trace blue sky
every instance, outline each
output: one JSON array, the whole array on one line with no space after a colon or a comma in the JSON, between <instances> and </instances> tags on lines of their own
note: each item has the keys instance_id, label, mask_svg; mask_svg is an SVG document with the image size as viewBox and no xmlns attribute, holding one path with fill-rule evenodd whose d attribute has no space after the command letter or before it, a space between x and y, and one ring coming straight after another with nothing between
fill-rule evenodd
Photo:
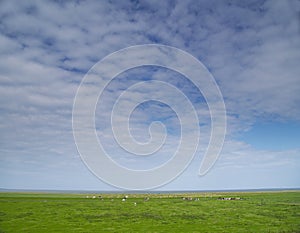
<instances>
[{"instance_id":1,"label":"blue sky","mask_svg":"<svg viewBox=\"0 0 300 233\"><path fill-rule=\"evenodd\" d=\"M185 190L267 188L300 188L300 65L300 26L299 19L300 5L298 1L155 1L0 1L0 188L40 189L117 190L93 175L82 162L74 141L72 129L72 108L77 89L85 74L97 62L111 53L129 46L157 43L179 48L189 53L201 61L213 75L223 95L227 113L227 135L219 159L207 175L199 177L198 172L210 131L210 118L208 108L201 93L186 79L176 72L157 67L142 67L130 70L116 77L103 94L102 104L98 102L96 110L96 122L97 133L114 160L124 166L135 168L147 168L156 166L168 160L174 147L179 139L179 122L171 108L155 101L142 104L135 109L130 120L134 138L143 142L149 139L148 125L153 121L160 121L166 125L168 135L165 146L158 154L141 159L125 153L115 144L108 123L113 101L125 90L137 82L148 80L159 80L168 82L180 89L190 99L197 111L201 128L201 141L197 154L188 168L174 180L159 190ZM161 96L170 94L157 89L154 94L146 88L139 93Z\"/></svg>"}]
</instances>

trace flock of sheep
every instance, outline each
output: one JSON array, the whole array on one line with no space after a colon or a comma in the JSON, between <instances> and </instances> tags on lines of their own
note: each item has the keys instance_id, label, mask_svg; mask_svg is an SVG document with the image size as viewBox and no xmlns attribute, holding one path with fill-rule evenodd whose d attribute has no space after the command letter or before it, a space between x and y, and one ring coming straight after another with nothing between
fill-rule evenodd
<instances>
[{"instance_id":1,"label":"flock of sheep","mask_svg":"<svg viewBox=\"0 0 300 233\"><path fill-rule=\"evenodd\" d=\"M218 200L243 200L239 197L219 197ZM193 198L194 197L182 197L181 199L185 201L198 201L201 200L197 197ZM93 195L93 196L89 197L91 196L86 196L86 198L90 198L95 199L97 198L101 200L104 200L102 196L98 196ZM120 200L123 202L124 202L128 199L128 195L126 195ZM146 202L150 200L150 198L149 197L145 197L144 200ZM137 204L135 201L134 203L135 207ZM111 199L111 201L114 201L114 199Z\"/></svg>"},{"instance_id":2,"label":"flock of sheep","mask_svg":"<svg viewBox=\"0 0 300 233\"><path fill-rule=\"evenodd\" d=\"M90 198L95 199L97 198L101 200L104 200L102 196L100 196L102 195L98 196L92 195L94 196L86 196L86 198ZM128 195L125 195L122 199L121 198L122 202L124 202L128 199ZM150 198L149 197L145 197L144 200L146 202L150 200ZM136 207L137 203L136 202L133 203ZM114 201L114 199L111 199L111 201Z\"/></svg>"}]
</instances>

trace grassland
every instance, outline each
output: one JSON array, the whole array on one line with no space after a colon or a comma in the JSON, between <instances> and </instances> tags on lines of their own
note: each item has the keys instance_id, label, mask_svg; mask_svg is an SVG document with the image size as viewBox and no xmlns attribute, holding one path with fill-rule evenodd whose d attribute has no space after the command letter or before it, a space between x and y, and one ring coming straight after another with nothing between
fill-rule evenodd
<instances>
[{"instance_id":1,"label":"grassland","mask_svg":"<svg viewBox=\"0 0 300 233\"><path fill-rule=\"evenodd\" d=\"M300 192L294 191L292 192L264 192L242 193L199 193L177 194L128 194L127 201L121 201L125 194L56 194L34 193L0 193L0 232L66 232L185 232L239 232L300 232ZM234 197L241 198L241 200L219 200L220 197ZM192 202L181 197L193 198ZM144 199L149 196L149 200Z\"/></svg>"}]
</instances>

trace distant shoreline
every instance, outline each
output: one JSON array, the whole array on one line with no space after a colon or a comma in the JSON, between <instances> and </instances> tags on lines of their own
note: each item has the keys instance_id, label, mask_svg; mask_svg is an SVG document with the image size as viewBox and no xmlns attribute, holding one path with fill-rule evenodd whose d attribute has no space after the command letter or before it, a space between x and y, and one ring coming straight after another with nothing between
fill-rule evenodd
<instances>
[{"instance_id":1,"label":"distant shoreline","mask_svg":"<svg viewBox=\"0 0 300 233\"><path fill-rule=\"evenodd\" d=\"M134 191L128 190L119 190L115 191L101 190L57 190L35 189L6 189L0 188L0 193L51 193L56 194L54 193L61 194L87 194L92 193L115 194L120 194L124 193L133 194L161 194L188 193L232 193L255 192L270 192L293 191L300 191L300 188L272 188L250 189L233 189L211 190L165 190L161 191L153 190L144 190L140 191L132 190Z\"/></svg>"}]
</instances>

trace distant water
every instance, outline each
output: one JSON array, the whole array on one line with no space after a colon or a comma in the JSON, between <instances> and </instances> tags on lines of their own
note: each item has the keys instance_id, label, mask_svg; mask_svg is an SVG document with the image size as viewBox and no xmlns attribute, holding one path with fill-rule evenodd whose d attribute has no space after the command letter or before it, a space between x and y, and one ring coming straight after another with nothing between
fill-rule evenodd
<instances>
[{"instance_id":1,"label":"distant water","mask_svg":"<svg viewBox=\"0 0 300 233\"><path fill-rule=\"evenodd\" d=\"M137 191L123 190L114 191L102 190L51 190L41 189L43 190L37 189L1 189L0 187L0 192L31 192L52 193L68 193L72 194L93 193L110 193L114 194L123 193L147 194L152 194L150 193L157 194L178 193L197 193L218 192L251 192L272 191L295 191L300 190L300 188L277 188L255 189L233 189L211 190L160 190L162 191L156 190Z\"/></svg>"}]
</instances>

